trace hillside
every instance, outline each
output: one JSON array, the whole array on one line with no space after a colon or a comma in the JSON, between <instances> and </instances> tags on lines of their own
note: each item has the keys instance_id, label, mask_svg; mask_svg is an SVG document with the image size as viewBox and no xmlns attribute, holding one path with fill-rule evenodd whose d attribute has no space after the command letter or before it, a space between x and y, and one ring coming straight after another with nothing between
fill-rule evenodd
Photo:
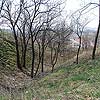
<instances>
[{"instance_id":1,"label":"hillside","mask_svg":"<svg viewBox=\"0 0 100 100\"><path fill-rule=\"evenodd\" d=\"M95 0L93 4L88 0L88 2L84 2L87 0L81 0L73 1L73 3L68 0L0 0L0 100L100 100L100 33L100 25L98 17L94 16L95 9L93 8L98 8L100 4L96 3ZM90 22L92 21L96 21L95 24ZM71 9L68 7L70 5ZM74 8L72 7L77 6Z\"/></svg>"},{"instance_id":2,"label":"hillside","mask_svg":"<svg viewBox=\"0 0 100 100\"><path fill-rule=\"evenodd\" d=\"M92 61L92 60L83 61L78 64L79 65L73 64L67 65L65 64L61 66L57 69L56 68L55 72L48 75L43 78L42 78L38 80L31 80L31 84L27 87L21 90L17 90L17 92L14 91L14 89L12 93L10 90L10 94L5 93L5 95L0 96L0 100L99 100L100 98L100 58L97 59Z\"/></svg>"}]
</instances>

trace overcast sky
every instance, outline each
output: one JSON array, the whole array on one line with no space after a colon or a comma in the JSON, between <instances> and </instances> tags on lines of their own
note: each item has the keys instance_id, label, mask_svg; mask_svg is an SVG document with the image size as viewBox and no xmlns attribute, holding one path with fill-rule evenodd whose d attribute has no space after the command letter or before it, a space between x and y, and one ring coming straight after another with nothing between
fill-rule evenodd
<instances>
[{"instance_id":1,"label":"overcast sky","mask_svg":"<svg viewBox=\"0 0 100 100\"><path fill-rule=\"evenodd\" d=\"M65 6L64 15L65 16L69 15L79 9L83 7L81 6L83 6L89 3L89 2L93 2L97 3L100 1L98 0L66 0ZM85 16L86 17L90 20L92 21L86 26L88 27L97 29L98 25L98 21L99 17L98 18L99 14L98 15L99 11L98 9L99 7L96 8L87 13ZM19 0L15 0L15 3L19 2ZM93 7L93 6L94 5L90 6Z\"/></svg>"},{"instance_id":2,"label":"overcast sky","mask_svg":"<svg viewBox=\"0 0 100 100\"><path fill-rule=\"evenodd\" d=\"M95 3L93 2L97 3L100 1L98 0L66 0L66 5L65 10L67 13L68 14L69 14L76 11L78 9L82 8L82 7L90 2L91 2ZM87 25L87 27L94 28L96 29L98 26L98 22L99 16L98 18L99 14L99 7L96 8L87 13L86 15L88 18L89 19L92 21ZM93 7L93 6L94 5L90 6Z\"/></svg>"}]
</instances>

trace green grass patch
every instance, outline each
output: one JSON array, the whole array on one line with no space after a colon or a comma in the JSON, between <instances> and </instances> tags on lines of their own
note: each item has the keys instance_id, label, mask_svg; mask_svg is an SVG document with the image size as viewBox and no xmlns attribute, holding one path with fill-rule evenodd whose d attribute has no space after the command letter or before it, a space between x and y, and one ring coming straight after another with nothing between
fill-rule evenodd
<instances>
[{"instance_id":1,"label":"green grass patch","mask_svg":"<svg viewBox=\"0 0 100 100\"><path fill-rule=\"evenodd\" d=\"M21 99L23 96L23 100L32 100L32 98L39 98L36 100L48 100L46 99L55 100L74 100L87 100L88 98L92 98L92 100L99 100L100 96L100 58L97 59L92 61L92 60L85 62L84 61L77 65L78 64L73 64L68 66L64 65L58 68L54 73L50 74L47 76L35 82L21 93ZM4 97L2 97L3 98L2 100L4 100ZM1 97L0 98L0 100L1 100ZM15 98L14 100L16 100Z\"/></svg>"}]
</instances>

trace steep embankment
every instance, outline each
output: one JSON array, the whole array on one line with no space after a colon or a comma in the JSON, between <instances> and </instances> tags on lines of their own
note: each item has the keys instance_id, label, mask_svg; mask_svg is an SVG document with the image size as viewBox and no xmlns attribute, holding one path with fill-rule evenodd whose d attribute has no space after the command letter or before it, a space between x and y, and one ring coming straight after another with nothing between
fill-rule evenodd
<instances>
[{"instance_id":1,"label":"steep embankment","mask_svg":"<svg viewBox=\"0 0 100 100\"><path fill-rule=\"evenodd\" d=\"M65 65L62 66L52 74L48 76L47 76L39 81L39 85L40 85L37 91L38 91L39 95L37 96L41 99L40 100L43 98L43 100L48 100L46 99L55 100L99 100L100 98L100 58L96 60L93 60L95 61L90 60L86 62L79 62L81 63L77 65L75 64L67 66Z\"/></svg>"},{"instance_id":2,"label":"steep embankment","mask_svg":"<svg viewBox=\"0 0 100 100\"><path fill-rule=\"evenodd\" d=\"M65 64L61 66L57 69L56 69L54 73L50 74L47 76L39 80L35 80L31 81L31 85L26 88L23 90L16 93L20 93L18 97L18 94L17 97L15 92L14 95L11 91L11 95L1 96L1 98L0 100L9 100L5 98L15 98L12 100L99 100L100 98L100 58L97 59L92 61L93 60L81 61L79 65L74 64L68 65Z\"/></svg>"}]
</instances>

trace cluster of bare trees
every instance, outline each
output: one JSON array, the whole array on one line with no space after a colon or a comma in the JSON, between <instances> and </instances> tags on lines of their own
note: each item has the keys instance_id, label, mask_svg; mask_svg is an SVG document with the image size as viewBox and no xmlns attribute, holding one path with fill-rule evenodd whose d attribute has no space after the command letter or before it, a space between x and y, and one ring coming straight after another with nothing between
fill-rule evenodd
<instances>
[{"instance_id":1,"label":"cluster of bare trees","mask_svg":"<svg viewBox=\"0 0 100 100\"><path fill-rule=\"evenodd\" d=\"M31 56L30 55L31 65L31 77L33 78L37 73L39 69L40 63L41 65L41 72L44 72L44 61L45 51L48 46L48 44L51 49L51 57L52 70L52 72L55 64L56 64L58 56L58 51L60 43L59 42L59 38L55 41L54 42L55 38L59 37L59 36L58 32L55 30L54 26L56 25L56 21L57 19L61 14L62 9L59 7L63 4L62 3L61 1L56 1L54 2L50 0L29 0L31 1L24 0L20 0L20 3L19 1L17 5L15 1L8 0L4 1L6 2L2 1L1 10L2 8L1 17L4 18L8 23L8 24L12 31L14 38L16 50L16 66L21 70L27 68L26 63L26 61L27 51L30 50ZM35 61L37 57L36 58L36 48L38 48L38 63L36 68ZM53 43L52 41L53 39Z\"/></svg>"},{"instance_id":2,"label":"cluster of bare trees","mask_svg":"<svg viewBox=\"0 0 100 100\"><path fill-rule=\"evenodd\" d=\"M46 50L49 50L50 54L50 58L49 56L51 67L52 65L51 69L53 73L54 67L56 65L59 54L67 37L74 32L75 33L76 33L80 41L80 44L77 53L77 59L76 61L78 65L78 56L80 51L81 45L81 40L84 28L90 22L85 20L82 22L80 22L82 12L78 11L79 13L76 17L75 19L75 16L72 16L72 24L74 25L68 26L67 26L65 20L61 21L60 17L61 15L62 10L61 7L63 3L61 0L53 0L55 1L49 0L21 0L16 4L15 0L2 0L0 7L0 17L5 19L7 22L12 31L14 39L16 51L16 66L22 71L24 70L22 69L27 69L27 56L29 56L28 60L29 58L31 61L31 65L30 63L31 69L30 74L32 78L37 75L38 72L40 68L42 73L43 71L44 73L44 64L45 54ZM93 54L93 59L94 59L96 47L96 42L95 42ZM98 30L99 32L99 29L100 25L99 25ZM84 9L80 10L83 11L83 10Z\"/></svg>"},{"instance_id":3,"label":"cluster of bare trees","mask_svg":"<svg viewBox=\"0 0 100 100\"><path fill-rule=\"evenodd\" d=\"M84 15L93 9L97 7L99 7L99 16L98 25L97 32L95 36L94 45L92 55L92 59L95 59L96 50L97 46L98 39L100 28L100 0L99 0L99 4L97 3L93 3L91 2L84 6L80 9L73 13L71 17L72 17L72 21L74 29L74 31L78 37L79 39L79 46L77 52L76 62L78 65L79 61L79 53L82 46L81 47L82 43L82 40L85 27L87 26L90 21L91 23L91 20L86 19L88 18L83 17ZM95 5L91 8L88 8L92 5Z\"/></svg>"}]
</instances>

